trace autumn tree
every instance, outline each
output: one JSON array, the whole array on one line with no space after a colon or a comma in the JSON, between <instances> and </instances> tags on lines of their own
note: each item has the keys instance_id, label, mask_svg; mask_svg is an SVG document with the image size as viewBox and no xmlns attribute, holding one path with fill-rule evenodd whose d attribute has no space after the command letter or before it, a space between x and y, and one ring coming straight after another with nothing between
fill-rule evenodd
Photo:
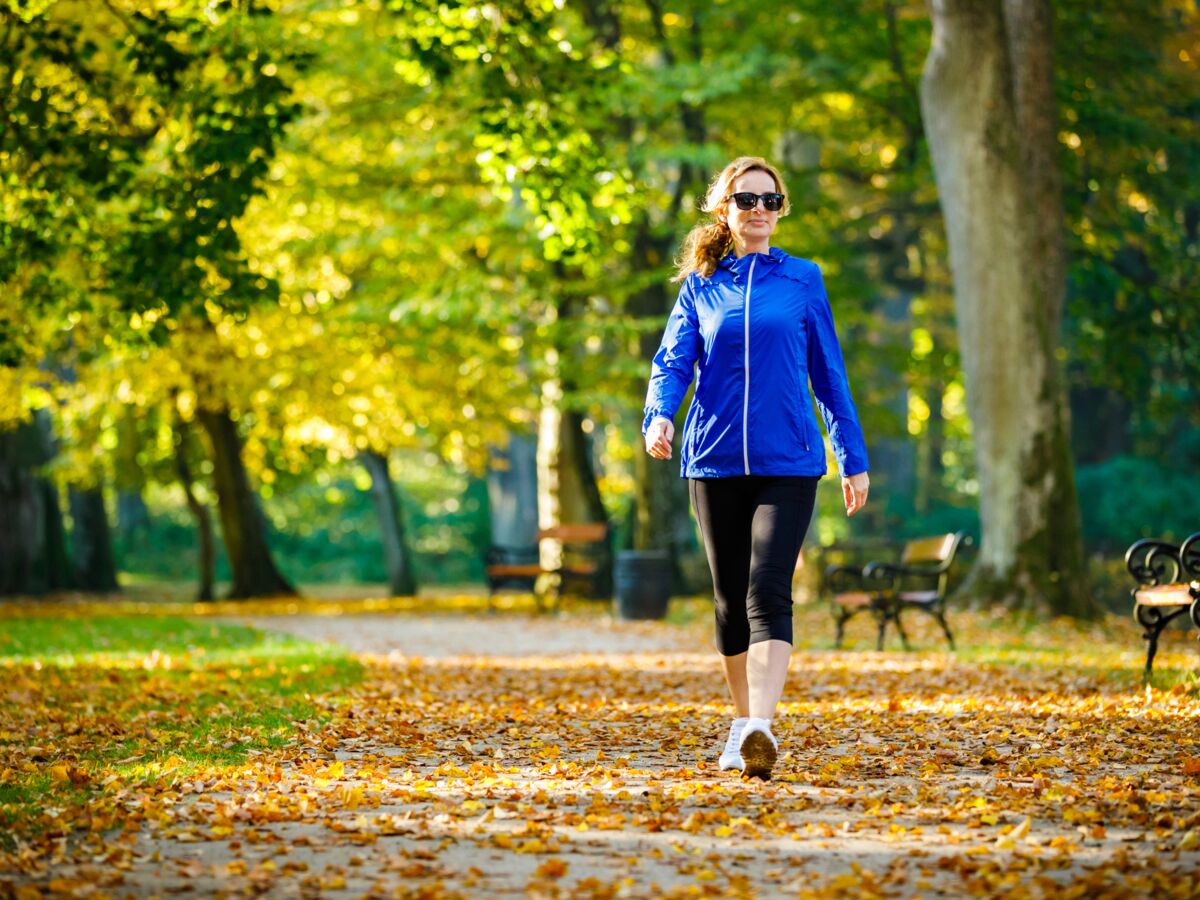
<instances>
[{"instance_id":1,"label":"autumn tree","mask_svg":"<svg viewBox=\"0 0 1200 900\"><path fill-rule=\"evenodd\" d=\"M282 74L294 61L276 39L269 10L225 4L201 10L183 2L152 14L117 3L105 4L97 15L86 15L82 4L62 0L34 5L6 3L3 35L13 49L4 106L7 172L27 168L30 178L6 182L6 197L20 226L5 233L19 252L4 281L24 302L69 325L86 316L106 324L104 342L167 341L180 324L240 315L274 290L270 281L247 265L235 223L258 190L279 136L296 111ZM260 515L241 460L239 435L225 399L206 392L198 417L209 438L225 539L234 573L233 596L292 591L271 560Z\"/></svg>"},{"instance_id":2,"label":"autumn tree","mask_svg":"<svg viewBox=\"0 0 1200 900\"><path fill-rule=\"evenodd\" d=\"M978 464L983 539L971 589L982 597L1021 606L1045 606L1059 614L1086 614L1092 605L1084 582L1078 506L1068 436L1067 410L1057 353L1065 283L1064 221L1057 139L1050 4L1041 0L936 0L932 5L934 34L922 81L923 112L948 232L961 347Z\"/></svg>"}]
</instances>

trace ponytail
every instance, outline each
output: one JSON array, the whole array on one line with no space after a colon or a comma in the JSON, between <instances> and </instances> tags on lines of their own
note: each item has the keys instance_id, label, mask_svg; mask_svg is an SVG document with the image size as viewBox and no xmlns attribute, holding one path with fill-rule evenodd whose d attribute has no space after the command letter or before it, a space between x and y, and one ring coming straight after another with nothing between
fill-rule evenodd
<instances>
[{"instance_id":1,"label":"ponytail","mask_svg":"<svg viewBox=\"0 0 1200 900\"><path fill-rule=\"evenodd\" d=\"M692 271L697 271L703 277L710 277L715 271L718 263L728 251L732 241L732 233L727 223L721 219L713 223L694 227L684 239L683 247L680 257L677 261L678 272L672 280L677 282L685 280Z\"/></svg>"}]
</instances>

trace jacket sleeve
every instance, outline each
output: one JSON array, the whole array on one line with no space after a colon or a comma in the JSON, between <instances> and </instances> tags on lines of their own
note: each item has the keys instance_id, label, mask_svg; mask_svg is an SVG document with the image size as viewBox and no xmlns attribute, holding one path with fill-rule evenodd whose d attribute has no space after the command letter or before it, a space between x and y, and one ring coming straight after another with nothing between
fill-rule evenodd
<instances>
[{"instance_id":1,"label":"jacket sleeve","mask_svg":"<svg viewBox=\"0 0 1200 900\"><path fill-rule=\"evenodd\" d=\"M695 364L700 354L701 340L692 291L692 280L690 277L684 284L668 319L659 348L654 356L645 404L642 430L644 435L654 417L662 416L673 419L693 379Z\"/></svg>"},{"instance_id":2,"label":"jacket sleeve","mask_svg":"<svg viewBox=\"0 0 1200 900\"><path fill-rule=\"evenodd\" d=\"M841 475L854 475L867 471L869 466L863 433L849 387L842 353L835 329L830 305L819 268L814 266L815 285L806 308L808 344L807 348L809 375L816 400L830 437Z\"/></svg>"}]
</instances>

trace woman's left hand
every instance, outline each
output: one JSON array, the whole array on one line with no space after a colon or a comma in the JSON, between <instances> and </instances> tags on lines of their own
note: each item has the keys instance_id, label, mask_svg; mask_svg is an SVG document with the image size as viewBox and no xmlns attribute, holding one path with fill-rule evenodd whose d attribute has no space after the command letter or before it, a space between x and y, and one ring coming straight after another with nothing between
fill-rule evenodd
<instances>
[{"instance_id":1,"label":"woman's left hand","mask_svg":"<svg viewBox=\"0 0 1200 900\"><path fill-rule=\"evenodd\" d=\"M867 472L842 477L842 488L847 515L853 515L866 505L869 487L869 477Z\"/></svg>"}]
</instances>

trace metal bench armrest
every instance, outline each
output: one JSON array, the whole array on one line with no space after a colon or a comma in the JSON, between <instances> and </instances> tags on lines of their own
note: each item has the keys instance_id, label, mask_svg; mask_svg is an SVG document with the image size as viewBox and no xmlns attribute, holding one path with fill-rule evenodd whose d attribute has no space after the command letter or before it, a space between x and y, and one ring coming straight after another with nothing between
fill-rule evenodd
<instances>
[{"instance_id":1,"label":"metal bench armrest","mask_svg":"<svg viewBox=\"0 0 1200 900\"><path fill-rule=\"evenodd\" d=\"M1152 539L1136 541L1126 552L1125 561L1127 569L1138 585L1147 586L1173 583L1179 580L1181 574L1180 547L1164 541Z\"/></svg>"},{"instance_id":2,"label":"metal bench armrest","mask_svg":"<svg viewBox=\"0 0 1200 900\"><path fill-rule=\"evenodd\" d=\"M1179 546L1179 559L1184 572L1184 576L1189 580L1195 582L1200 582L1200 531L1191 535Z\"/></svg>"}]
</instances>

